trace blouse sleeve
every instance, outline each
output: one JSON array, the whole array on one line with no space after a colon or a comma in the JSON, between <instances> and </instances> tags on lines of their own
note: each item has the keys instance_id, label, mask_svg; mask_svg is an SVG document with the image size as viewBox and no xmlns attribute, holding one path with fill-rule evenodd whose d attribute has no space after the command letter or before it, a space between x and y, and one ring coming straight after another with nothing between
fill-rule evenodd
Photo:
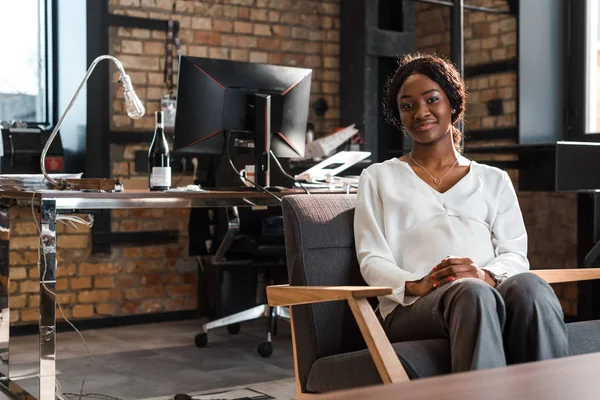
<instances>
[{"instance_id":1,"label":"blouse sleeve","mask_svg":"<svg viewBox=\"0 0 600 400\"><path fill-rule=\"evenodd\" d=\"M420 279L421 277L413 277L411 273L400 268L396 263L383 231L383 205L379 195L367 170L364 170L360 176L354 222L354 230L356 250L362 276L368 285L375 286L392 287L393 294L385 297L404 306L415 302L417 297L410 297L410 301L405 302L405 285L407 281Z\"/></svg>"},{"instance_id":2,"label":"blouse sleeve","mask_svg":"<svg viewBox=\"0 0 600 400\"><path fill-rule=\"evenodd\" d=\"M492 241L495 251L495 257L486 265L482 267L496 274L504 274L508 277L520 273L529 271L529 262L527 258L527 235L522 215L513 185L508 174L504 171L502 183L504 187L499 199L498 210L494 221L492 225Z\"/></svg>"}]
</instances>

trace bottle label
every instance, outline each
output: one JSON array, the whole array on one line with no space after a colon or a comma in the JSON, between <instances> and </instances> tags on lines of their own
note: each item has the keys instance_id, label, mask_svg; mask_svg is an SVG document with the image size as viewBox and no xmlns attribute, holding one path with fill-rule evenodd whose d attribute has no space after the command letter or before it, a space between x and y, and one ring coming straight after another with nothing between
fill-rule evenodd
<instances>
[{"instance_id":1,"label":"bottle label","mask_svg":"<svg viewBox=\"0 0 600 400\"><path fill-rule=\"evenodd\" d=\"M150 180L150 187L171 187L171 167L153 167Z\"/></svg>"}]
</instances>

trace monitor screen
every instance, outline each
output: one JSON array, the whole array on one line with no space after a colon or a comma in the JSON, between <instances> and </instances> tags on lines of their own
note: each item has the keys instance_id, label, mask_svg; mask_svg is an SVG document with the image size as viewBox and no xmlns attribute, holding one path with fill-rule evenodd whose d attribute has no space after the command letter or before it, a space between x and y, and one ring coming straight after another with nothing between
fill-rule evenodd
<instances>
[{"instance_id":1,"label":"monitor screen","mask_svg":"<svg viewBox=\"0 0 600 400\"><path fill-rule=\"evenodd\" d=\"M174 151L215 154L223 154L225 150L225 132L236 133L253 133L255 122L255 103L257 94L271 95L271 135L270 148L278 157L291 158L304 157L304 152L312 70L300 68L184 56L180 56L177 91L177 108L175 124Z\"/></svg>"}]
</instances>

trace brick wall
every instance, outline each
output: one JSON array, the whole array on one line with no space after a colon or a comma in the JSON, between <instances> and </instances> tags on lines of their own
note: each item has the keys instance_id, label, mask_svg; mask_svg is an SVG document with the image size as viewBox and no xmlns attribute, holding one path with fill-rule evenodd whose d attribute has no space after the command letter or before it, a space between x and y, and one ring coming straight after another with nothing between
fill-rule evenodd
<instances>
[{"instance_id":1,"label":"brick wall","mask_svg":"<svg viewBox=\"0 0 600 400\"><path fill-rule=\"evenodd\" d=\"M311 113L308 118L316 125L318 135L329 132L339 124L339 0L324 1L292 0L250 0L190 1L176 0L174 18L181 23L182 54L314 68L311 100L323 97L331 108L321 120ZM59 224L57 291L67 317L83 318L193 309L196 304L196 264L187 254L187 234L188 210L123 210L112 212L112 231L179 230L179 243L147 247L114 246L110 255L94 256L90 254L90 235L88 227L78 230ZM114 27L110 33L111 52L123 62L147 108L149 116L139 121L131 121L125 116L116 79L118 75L113 77L114 100L111 121L112 129L148 131L153 129L152 114L158 109L160 96L166 92L162 80L164 32ZM568 194L521 192L519 198L529 234L530 257L532 268L560 268L576 266L576 197ZM38 317L37 236L30 209L12 209L11 214L12 231L11 250L11 319L20 323L34 323ZM479 77L467 80L470 97L467 112L467 129L515 126L516 75L512 72ZM512 17L467 12L465 24L465 59L467 66L511 58L515 55L516 25ZM450 14L449 9L417 2L417 50L449 55ZM172 7L172 0L110 0L111 13L140 17L165 19ZM113 176L127 179L125 187L144 186L146 177L135 174L133 162L135 150L146 150L146 145L124 146L112 145L111 152ZM555 285L566 314L576 313L576 285ZM499 98L503 100L504 115L488 116L487 101ZM470 3L499 8L506 7L505 0L478 0ZM484 156L474 154L468 156L482 161ZM511 154L496 158L514 158ZM510 171L514 179L517 172Z\"/></svg>"},{"instance_id":2,"label":"brick wall","mask_svg":"<svg viewBox=\"0 0 600 400\"><path fill-rule=\"evenodd\" d=\"M310 110L309 119L315 126L317 135L327 133L339 126L339 0L315 1L301 0L176 0L173 18L180 23L181 52L186 55L313 68L311 102L323 97L331 109L322 117L317 117ZM142 247L114 246L110 255L91 256L89 228L75 230L60 223L57 228L59 237L57 255L60 265L57 278L57 292L66 316L73 319L195 309L196 305L196 261L187 256L189 210L120 210L111 212L112 232L127 232L168 229L180 231L178 243ZM147 110L147 117L132 122L125 114L117 72L113 69L113 104L110 124L113 130L149 132L153 130L153 113L159 109L160 97L167 92L163 80L165 32L128 28L111 28L109 40L110 52L122 62ZM29 209L12 209L11 268L11 319L19 323L34 323L38 319L39 289L37 266L37 232ZM111 145L112 176L124 179L126 188L147 187L147 176L136 174L133 161L136 150L147 150L147 144L125 146ZM168 19L174 0L110 0L110 13L146 18ZM181 184L188 183L189 169Z\"/></svg>"},{"instance_id":3,"label":"brick wall","mask_svg":"<svg viewBox=\"0 0 600 400\"><path fill-rule=\"evenodd\" d=\"M518 196L529 237L529 258L533 269L556 268L575 268L577 263L577 237L576 233L577 211L576 194L539 192L519 192ZM516 122L516 71L479 76L465 80L469 95L464 127L468 130L514 127ZM491 62L514 59L516 55L516 18L509 15L465 11L464 36L464 56L465 66L481 65ZM416 3L416 45L418 51L450 56L450 8L424 3ZM566 314L573 315L577 313L577 283L553 285ZM468 153L469 141L467 136L465 144L468 157L475 160L516 160L515 156L510 154L496 155ZM508 10L507 2L503 0L473 0L469 4L499 9ZM497 116L489 116L488 101L502 99L503 113ZM515 143L507 140L476 142L477 146L492 146ZM519 171L509 171L516 187Z\"/></svg>"}]
</instances>

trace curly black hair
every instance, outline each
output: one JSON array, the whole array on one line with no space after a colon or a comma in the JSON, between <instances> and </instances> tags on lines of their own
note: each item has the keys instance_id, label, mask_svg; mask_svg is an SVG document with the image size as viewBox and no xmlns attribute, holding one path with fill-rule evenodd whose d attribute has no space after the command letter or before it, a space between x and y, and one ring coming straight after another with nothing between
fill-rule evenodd
<instances>
[{"instance_id":1,"label":"curly black hair","mask_svg":"<svg viewBox=\"0 0 600 400\"><path fill-rule=\"evenodd\" d=\"M405 80L410 76L414 74L422 74L428 77L439 85L445 93L450 102L451 108L456 111L452 116L452 132L454 145L459 152L461 152L461 145L462 133L454 125L463 118L465 110L467 95L465 85L459 73L454 65L449 61L439 56L426 54L415 53L406 55L399 59L397 68L386 82L384 90L384 101L383 108L386 119L389 123L403 130L397 103L397 94Z\"/></svg>"}]
</instances>

